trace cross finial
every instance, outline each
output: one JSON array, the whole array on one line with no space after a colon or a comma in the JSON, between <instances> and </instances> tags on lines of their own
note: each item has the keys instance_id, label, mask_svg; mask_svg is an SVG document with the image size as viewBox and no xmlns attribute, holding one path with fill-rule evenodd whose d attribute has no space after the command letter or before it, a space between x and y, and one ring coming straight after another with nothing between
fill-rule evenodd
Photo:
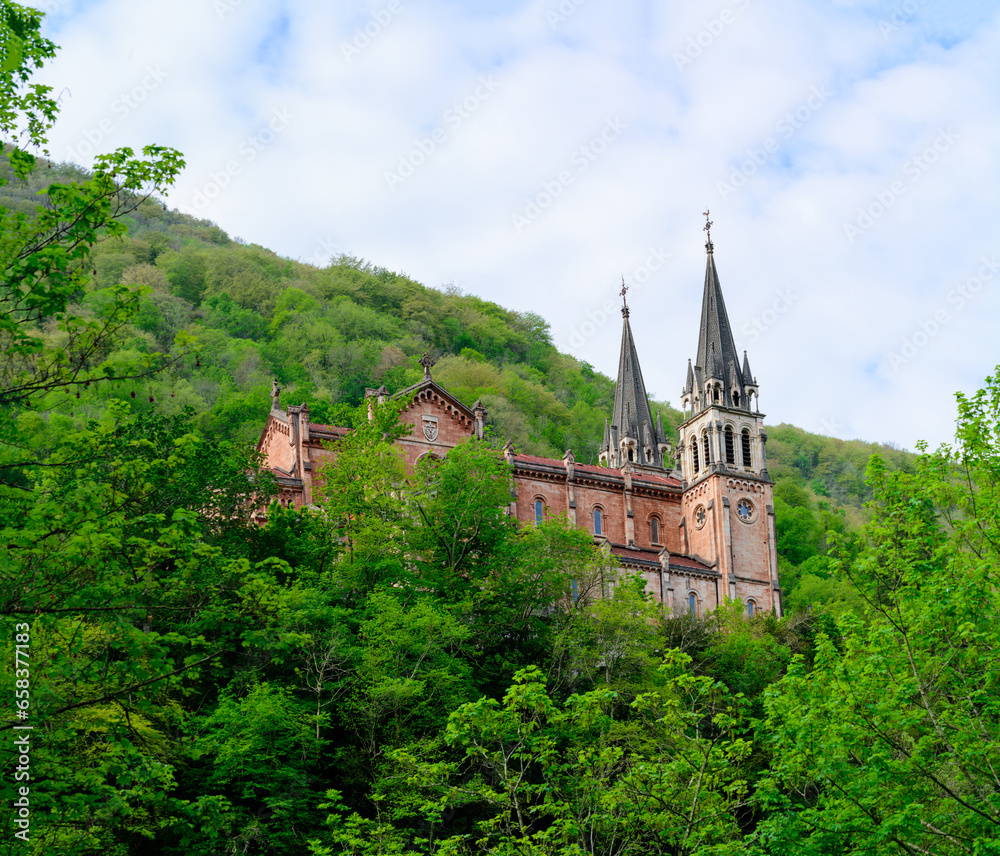
<instances>
[{"instance_id":1,"label":"cross finial","mask_svg":"<svg viewBox=\"0 0 1000 856\"><path fill-rule=\"evenodd\" d=\"M430 369L437 362L426 353L424 353L422 357L418 362L424 369L424 375L423 380L427 381L431 379Z\"/></svg>"},{"instance_id":2,"label":"cross finial","mask_svg":"<svg viewBox=\"0 0 1000 856\"><path fill-rule=\"evenodd\" d=\"M713 245L711 239L710 230L713 223L709 218L709 209L702 213L706 218L706 223L703 229L707 234L706 248L711 252L713 248Z\"/></svg>"},{"instance_id":3,"label":"cross finial","mask_svg":"<svg viewBox=\"0 0 1000 856\"><path fill-rule=\"evenodd\" d=\"M623 275L622 278L622 287L620 292L623 302L622 312L624 317L628 317L629 313L626 296L628 291L628 287L625 283Z\"/></svg>"}]
</instances>

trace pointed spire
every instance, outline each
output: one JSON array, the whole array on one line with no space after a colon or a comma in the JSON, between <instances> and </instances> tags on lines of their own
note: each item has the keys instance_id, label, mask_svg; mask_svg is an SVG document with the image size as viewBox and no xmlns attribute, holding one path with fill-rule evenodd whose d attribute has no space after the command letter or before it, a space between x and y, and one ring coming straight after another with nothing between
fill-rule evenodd
<instances>
[{"instance_id":1,"label":"pointed spire","mask_svg":"<svg viewBox=\"0 0 1000 856\"><path fill-rule=\"evenodd\" d=\"M740 364L714 260L713 246L710 237L706 244L707 256L699 337L695 363L696 382L700 384L703 380L712 377L722 380L726 387L722 401L731 401L734 388L742 400L743 377L738 371L733 378L726 377L725 370L730 365L739 366ZM710 230L711 220L706 223L705 231Z\"/></svg>"},{"instance_id":2,"label":"pointed spire","mask_svg":"<svg viewBox=\"0 0 1000 856\"><path fill-rule=\"evenodd\" d=\"M689 394L695 391L695 387L694 373L693 371L691 359L688 359L687 377L684 392Z\"/></svg>"},{"instance_id":3,"label":"pointed spire","mask_svg":"<svg viewBox=\"0 0 1000 856\"><path fill-rule=\"evenodd\" d=\"M710 345L710 351L706 367L708 370L708 377L721 379L723 378L719 363L719 356L713 341Z\"/></svg>"},{"instance_id":4,"label":"pointed spire","mask_svg":"<svg viewBox=\"0 0 1000 856\"><path fill-rule=\"evenodd\" d=\"M485 431L485 422L487 415L487 411L485 407L482 403L481 399L477 399L472 407L472 411L474 416L474 433L477 438L483 439Z\"/></svg>"},{"instance_id":5,"label":"pointed spire","mask_svg":"<svg viewBox=\"0 0 1000 856\"><path fill-rule=\"evenodd\" d=\"M662 411L657 411L657 443L666 443L666 438L662 421Z\"/></svg>"},{"instance_id":6,"label":"pointed spire","mask_svg":"<svg viewBox=\"0 0 1000 856\"><path fill-rule=\"evenodd\" d=\"M606 417L605 423L604 436L602 445L600 451L605 452L609 451L611 444L610 424Z\"/></svg>"},{"instance_id":7,"label":"pointed spire","mask_svg":"<svg viewBox=\"0 0 1000 856\"><path fill-rule=\"evenodd\" d=\"M634 438L640 446L645 438L639 433L646 427L654 424L648 401L629 320L628 307L623 305L623 330L613 413L611 420L611 433L609 446L612 466L622 466L624 462L618 444L618 435ZM623 300L628 287L623 284L622 291Z\"/></svg>"},{"instance_id":8,"label":"pointed spire","mask_svg":"<svg viewBox=\"0 0 1000 856\"><path fill-rule=\"evenodd\" d=\"M744 350L743 368L742 371L743 381L744 385L755 385L754 378L750 368L746 350Z\"/></svg>"}]
</instances>

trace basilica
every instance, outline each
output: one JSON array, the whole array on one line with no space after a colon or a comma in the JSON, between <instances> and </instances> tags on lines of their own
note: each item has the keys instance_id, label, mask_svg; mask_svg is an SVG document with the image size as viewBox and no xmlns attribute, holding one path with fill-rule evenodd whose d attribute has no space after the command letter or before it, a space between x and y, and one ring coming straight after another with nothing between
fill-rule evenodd
<instances>
[{"instance_id":1,"label":"basilica","mask_svg":"<svg viewBox=\"0 0 1000 856\"><path fill-rule=\"evenodd\" d=\"M508 443L504 451L516 485L509 512L526 527L561 513L593 535L627 570L642 575L652 596L677 613L703 614L729 599L741 602L749 616L761 610L782 614L771 481L767 473L766 436L757 403L758 387L745 351L739 358L726 310L709 234L698 343L693 364L689 359L682 394L684 418L676 438L667 438L659 415L654 421L644 385L624 294L622 340L613 411L606 423L598 465L578 463L569 449L561 460L519 453ZM271 410L257 447L280 485L283 505L310 505L319 464L332 454L327 446L349 429L310 422L307 405L280 407L278 387L274 388ZM442 455L462 441L483 435L488 413L479 401L468 407L432 379L433 360L423 358L423 380L391 396L403 405L399 420L412 426L411 432L397 441L409 468L424 454ZM368 392L379 400L391 397L384 387Z\"/></svg>"}]
</instances>

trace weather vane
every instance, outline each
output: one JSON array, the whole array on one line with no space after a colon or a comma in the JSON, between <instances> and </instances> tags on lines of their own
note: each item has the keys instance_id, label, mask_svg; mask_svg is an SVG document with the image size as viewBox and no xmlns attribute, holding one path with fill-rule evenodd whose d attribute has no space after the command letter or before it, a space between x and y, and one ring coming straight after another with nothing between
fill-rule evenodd
<instances>
[{"instance_id":1,"label":"weather vane","mask_svg":"<svg viewBox=\"0 0 1000 856\"><path fill-rule=\"evenodd\" d=\"M623 314L628 315L628 309L626 295L627 295L628 287L625 283L623 274L622 277L622 288L620 292L623 302Z\"/></svg>"},{"instance_id":2,"label":"weather vane","mask_svg":"<svg viewBox=\"0 0 1000 856\"><path fill-rule=\"evenodd\" d=\"M707 210L702 214L706 217L706 223L703 229L707 234L707 240L706 247L711 249L713 245L712 246L710 231L711 227L713 223L709 218L709 209L705 209Z\"/></svg>"}]
</instances>

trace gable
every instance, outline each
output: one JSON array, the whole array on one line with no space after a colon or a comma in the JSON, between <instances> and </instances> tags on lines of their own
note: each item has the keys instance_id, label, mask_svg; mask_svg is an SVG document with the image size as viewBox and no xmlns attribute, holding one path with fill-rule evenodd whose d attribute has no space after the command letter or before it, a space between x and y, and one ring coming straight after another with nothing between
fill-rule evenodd
<instances>
[{"instance_id":1,"label":"gable","mask_svg":"<svg viewBox=\"0 0 1000 856\"><path fill-rule=\"evenodd\" d=\"M400 422L412 426L410 433L399 440L407 465L412 467L417 459L427 453L443 456L448 450L475 435L475 416L471 410L432 381L425 381L420 384L402 391L396 397L408 400L399 415Z\"/></svg>"}]
</instances>

